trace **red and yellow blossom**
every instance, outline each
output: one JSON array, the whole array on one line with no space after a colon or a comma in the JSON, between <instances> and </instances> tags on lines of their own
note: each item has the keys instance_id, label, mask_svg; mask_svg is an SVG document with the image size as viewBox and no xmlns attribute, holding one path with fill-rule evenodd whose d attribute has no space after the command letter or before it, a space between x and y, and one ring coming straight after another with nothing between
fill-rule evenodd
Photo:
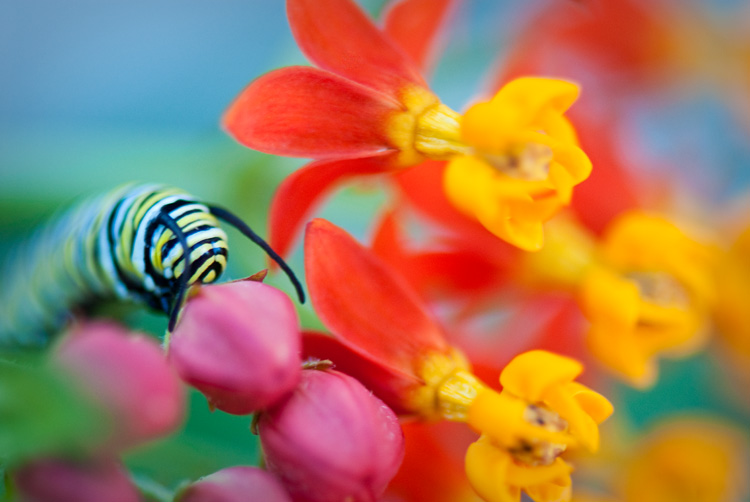
<instances>
[{"instance_id":1,"label":"red and yellow blossom","mask_svg":"<svg viewBox=\"0 0 750 502\"><path fill-rule=\"evenodd\" d=\"M589 451L597 451L599 441L598 425L612 413L612 405L602 396L574 380L583 370L582 365L574 360L544 351L537 350L524 353L514 359L501 373L502 393L480 392L470 407L468 423L483 432L479 440L468 448L466 459L466 471L472 485L485 500L492 502L520 501L520 492L524 491L536 502L570 500L572 466L558 456L565 451L581 447ZM487 423L493 416L495 421L501 415L502 421ZM495 413L488 413L485 408L493 408Z\"/></svg>"},{"instance_id":2,"label":"red and yellow blossom","mask_svg":"<svg viewBox=\"0 0 750 502\"><path fill-rule=\"evenodd\" d=\"M660 355L679 355L693 352L701 346L707 334L706 324L715 296L714 270L716 251L713 247L693 239L665 218L634 211L620 216L611 224L598 247L600 265L589 269L580 287L580 302L584 313L591 322L588 343L591 352L610 369L635 385L648 386L654 383L657 373L656 359Z\"/></svg>"},{"instance_id":3,"label":"red and yellow blossom","mask_svg":"<svg viewBox=\"0 0 750 502\"><path fill-rule=\"evenodd\" d=\"M420 11L426 38L434 37L451 1L420 2L417 10L407 1L391 11L383 34L351 0L288 0L287 7L291 29L301 49L319 68L293 67L273 71L252 82L229 108L223 120L227 130L241 144L271 154L313 158L317 161L292 174L279 188L271 208L271 244L283 255L311 208L333 184L352 177L400 170L428 160L451 160L443 186L453 204L501 238L524 249L537 250L543 243L542 223L570 201L572 187L587 178L592 166L577 144L574 130L563 114L579 95L574 83L542 78L520 78L508 84L489 102L475 105L463 117L440 102L424 81L416 62L424 63L430 43L410 43L403 30Z\"/></svg>"},{"instance_id":4,"label":"red and yellow blossom","mask_svg":"<svg viewBox=\"0 0 750 502\"><path fill-rule=\"evenodd\" d=\"M373 254L342 230L324 220L316 219L308 225L305 246L307 280L313 305L333 337L308 334L305 350L308 356L331 359L339 370L359 378L394 410L424 419L443 419L466 423L483 436L467 453L466 467L469 480L482 497L488 500L513 500L521 487L539 501L556 500L549 495L558 486L570 486L570 466L558 457L564 450L582 448L595 452L599 444L598 424L610 415L613 408L604 397L574 381L584 368L577 361L544 351L531 351L516 357L501 373L502 392L495 391L476 377L463 354L446 341L440 328L408 285Z\"/></svg>"},{"instance_id":5,"label":"red and yellow blossom","mask_svg":"<svg viewBox=\"0 0 750 502\"><path fill-rule=\"evenodd\" d=\"M461 126L462 139L470 148L468 154L455 157L449 163L444 176L445 191L450 201L463 212L475 218L493 234L525 250L534 251L542 247L544 239L542 224L570 202L573 187L587 178L591 171L591 162L579 147L573 125L565 118L564 113L578 97L579 87L571 82L542 78L524 77L512 81L503 87L490 102L476 104L464 115Z\"/></svg>"}]
</instances>

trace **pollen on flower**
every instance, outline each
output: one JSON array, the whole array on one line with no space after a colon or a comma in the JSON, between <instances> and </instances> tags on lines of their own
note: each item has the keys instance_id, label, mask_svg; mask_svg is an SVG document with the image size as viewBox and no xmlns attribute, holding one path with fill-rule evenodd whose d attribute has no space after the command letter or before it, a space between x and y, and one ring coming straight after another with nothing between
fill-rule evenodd
<instances>
[{"instance_id":1,"label":"pollen on flower","mask_svg":"<svg viewBox=\"0 0 750 502\"><path fill-rule=\"evenodd\" d=\"M461 116L445 105L431 92L421 87L413 86L402 91L401 102L406 109L392 115L387 126L391 142L400 150L398 164L404 166L414 165L426 159L444 160L457 155L466 154L469 150L462 140L460 130Z\"/></svg>"},{"instance_id":2,"label":"pollen on flower","mask_svg":"<svg viewBox=\"0 0 750 502\"><path fill-rule=\"evenodd\" d=\"M638 288L641 299L650 303L665 307L688 308L690 303L689 295L683 286L670 274L663 272L630 272L623 275L628 279L634 282Z\"/></svg>"},{"instance_id":3,"label":"pollen on flower","mask_svg":"<svg viewBox=\"0 0 750 502\"><path fill-rule=\"evenodd\" d=\"M501 153L487 152L479 152L478 154L482 159L502 173L515 178L527 181L541 181L547 179L549 174L550 166L554 156L552 149L545 145L534 143L529 143L512 149L508 152Z\"/></svg>"},{"instance_id":4,"label":"pollen on flower","mask_svg":"<svg viewBox=\"0 0 750 502\"><path fill-rule=\"evenodd\" d=\"M502 88L491 101L475 104L463 116L461 122L461 139L469 148L469 155L452 157L444 175L443 186L448 199L460 211L474 218L496 236L524 250L537 251L542 248L544 241L543 224L571 201L573 188L587 178L592 170L591 162L579 146L574 128L564 115L578 96L578 85L560 80L527 77L514 80Z\"/></svg>"},{"instance_id":5,"label":"pollen on flower","mask_svg":"<svg viewBox=\"0 0 750 502\"><path fill-rule=\"evenodd\" d=\"M518 446L514 446L508 449L511 454L517 461L530 466L551 465L559 455L563 453L567 448L566 444L547 441L521 439ZM568 424L559 414L540 403L541 404L531 404L524 410L523 419L530 424L543 428L551 432L563 432L567 430Z\"/></svg>"}]
</instances>

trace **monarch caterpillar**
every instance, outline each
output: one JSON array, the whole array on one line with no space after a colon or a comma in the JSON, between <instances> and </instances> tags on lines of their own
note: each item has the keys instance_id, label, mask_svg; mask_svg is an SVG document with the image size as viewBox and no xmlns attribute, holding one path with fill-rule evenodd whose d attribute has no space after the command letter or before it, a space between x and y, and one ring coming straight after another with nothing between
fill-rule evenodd
<instances>
[{"instance_id":1,"label":"monarch caterpillar","mask_svg":"<svg viewBox=\"0 0 750 502\"><path fill-rule=\"evenodd\" d=\"M234 226L264 250L287 273L301 301L305 302L302 286L288 265L248 226L237 217L223 208L202 203L198 199L179 189L155 184L129 184L73 208L33 236L31 240L17 249L9 261L0 290L0 346L37 346L45 344L51 335L60 328L71 309L109 298L136 300L169 314L169 331L173 329L185 293L190 285L214 282L226 267L227 251L226 235L219 225L219 219Z\"/></svg>"}]
</instances>

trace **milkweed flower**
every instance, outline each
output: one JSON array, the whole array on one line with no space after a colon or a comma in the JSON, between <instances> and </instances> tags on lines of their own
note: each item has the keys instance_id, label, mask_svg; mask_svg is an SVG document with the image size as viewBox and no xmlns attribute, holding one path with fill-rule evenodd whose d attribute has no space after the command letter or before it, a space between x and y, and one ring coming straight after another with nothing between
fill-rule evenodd
<instances>
[{"instance_id":1,"label":"milkweed flower","mask_svg":"<svg viewBox=\"0 0 750 502\"><path fill-rule=\"evenodd\" d=\"M163 436L175 430L182 422L184 415L184 390L177 376L168 365L161 349L155 341L143 335L135 335L119 325L110 322L93 321L78 324L62 338L51 354L51 363L71 376L79 388L109 415L111 427L108 437L100 448L118 450Z\"/></svg>"},{"instance_id":2,"label":"milkweed flower","mask_svg":"<svg viewBox=\"0 0 750 502\"><path fill-rule=\"evenodd\" d=\"M598 450L599 440L598 424L604 421L613 411L611 404L601 395L574 380L584 368L577 361L544 351L535 350L518 355L501 373L500 381L503 386L501 394L481 389L468 411L468 424L484 432L479 440L468 448L466 459L466 471L470 481L478 493L489 502L502 502L519 501L521 491L525 491L535 502L547 502L570 499L572 466L559 457L564 451L581 447L592 452Z\"/></svg>"},{"instance_id":3,"label":"milkweed flower","mask_svg":"<svg viewBox=\"0 0 750 502\"><path fill-rule=\"evenodd\" d=\"M275 196L271 211L271 244L283 255L312 205L333 183L355 176L397 171L430 160L450 160L443 187L453 204L498 236L524 249L537 250L543 243L542 223L570 201L572 187L587 178L592 166L577 143L574 129L563 114L578 97L578 88L574 83L542 78L520 78L508 84L489 102L473 106L464 117L444 105L426 84L412 58L387 33L381 32L351 0L288 0L287 8L290 25L300 48L319 68L293 67L273 71L252 82L231 105L224 118L224 126L239 143L267 153L318 159L285 179ZM422 7L438 14L446 9L450 2L437 1ZM394 17L413 15L413 9L393 9ZM398 21L386 25L397 32ZM431 15L432 26L440 15Z\"/></svg>"},{"instance_id":4,"label":"milkweed flower","mask_svg":"<svg viewBox=\"0 0 750 502\"><path fill-rule=\"evenodd\" d=\"M582 310L592 324L587 339L591 352L610 369L635 385L648 386L653 384L657 375L656 358L661 355L679 355L693 352L702 346L708 332L706 324L716 296L715 272L716 250L710 245L694 240L667 219L637 211L632 211L618 217L608 228L598 248L602 266L591 267L581 283L580 290Z\"/></svg>"},{"instance_id":5,"label":"milkweed flower","mask_svg":"<svg viewBox=\"0 0 750 502\"><path fill-rule=\"evenodd\" d=\"M174 498L175 502L242 502L250 500L261 500L265 502L291 502L291 499L279 481L271 474L261 468L246 466L236 466L221 470L204 477L179 490Z\"/></svg>"},{"instance_id":6,"label":"milkweed flower","mask_svg":"<svg viewBox=\"0 0 750 502\"><path fill-rule=\"evenodd\" d=\"M367 502L375 501L398 470L404 451L404 439L396 415L357 380L337 371L308 369L303 371L300 384L291 396L260 414L257 426L267 468L279 478L294 500L314 502L334 502L338 501Z\"/></svg>"},{"instance_id":7,"label":"milkweed flower","mask_svg":"<svg viewBox=\"0 0 750 502\"><path fill-rule=\"evenodd\" d=\"M210 406L232 414L249 414L273 404L289 394L297 386L301 369L300 338L299 324L293 304L283 292L255 280L242 280L224 284L203 286L192 290L177 323L168 340L168 360L183 380L201 391L207 398Z\"/></svg>"},{"instance_id":8,"label":"milkweed flower","mask_svg":"<svg viewBox=\"0 0 750 502\"><path fill-rule=\"evenodd\" d=\"M333 337L307 335L305 353L319 357L329 357L341 370L356 376L397 411L426 419L444 419L466 423L483 436L467 453L466 467L470 482L485 500L515 500L521 487L541 501L555 500L546 494L554 486L568 486L570 467L557 457L567 449L583 448L594 452L599 447L598 424L610 415L613 407L603 396L574 381L584 368L574 360L543 351L531 351L518 356L503 370L500 380L504 390L499 393L480 381L472 372L468 362L461 352L446 341L441 330L406 283L373 254L361 246L342 230L323 220L316 219L308 225L305 246L307 279L312 301L323 322L333 332ZM367 301L361 301L366 291Z\"/></svg>"},{"instance_id":9,"label":"milkweed flower","mask_svg":"<svg viewBox=\"0 0 750 502\"><path fill-rule=\"evenodd\" d=\"M544 240L543 223L570 202L573 187L587 178L591 171L591 162L579 147L573 126L563 115L578 97L579 87L571 82L543 78L525 77L511 81L502 88L490 102L476 104L465 113L461 127L462 138L471 147L470 154L457 156L450 161L444 176L445 192L456 207L475 218L493 234L527 251L536 251L542 247Z\"/></svg>"}]
</instances>

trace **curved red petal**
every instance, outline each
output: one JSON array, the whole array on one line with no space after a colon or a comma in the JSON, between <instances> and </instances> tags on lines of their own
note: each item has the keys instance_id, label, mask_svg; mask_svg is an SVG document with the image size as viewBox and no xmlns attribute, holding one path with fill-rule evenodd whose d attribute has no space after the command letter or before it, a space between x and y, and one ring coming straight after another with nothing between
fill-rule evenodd
<instances>
[{"instance_id":1,"label":"curved red petal","mask_svg":"<svg viewBox=\"0 0 750 502\"><path fill-rule=\"evenodd\" d=\"M430 316L425 307L403 278L397 275L373 253L362 246L343 230L323 219L314 219L307 227L305 243L305 263L308 287L313 305L324 324L343 342L356 347L376 360L406 373L414 372L423 357L432 352L447 352L449 347L440 328Z\"/></svg>"},{"instance_id":2,"label":"curved red petal","mask_svg":"<svg viewBox=\"0 0 750 502\"><path fill-rule=\"evenodd\" d=\"M430 422L415 421L402 423L405 439L405 457L398 472L387 489L385 500L402 500L412 502L436 502L479 501L466 477L464 467L464 458L466 450L471 443L477 439L476 433L463 424L446 421ZM497 380L496 373L493 380Z\"/></svg>"},{"instance_id":3,"label":"curved red petal","mask_svg":"<svg viewBox=\"0 0 750 502\"><path fill-rule=\"evenodd\" d=\"M299 46L306 56L318 66L359 83L380 91L397 100L403 87L411 85L426 86L416 67L403 52L380 31L360 8L351 0L287 0L287 12L292 32Z\"/></svg>"},{"instance_id":4,"label":"curved red petal","mask_svg":"<svg viewBox=\"0 0 750 502\"><path fill-rule=\"evenodd\" d=\"M473 244L462 239L448 242L449 251L411 252L404 247L403 235L396 210L384 214L375 231L372 247L373 251L393 268L397 269L419 294L426 299L437 293L442 297L446 296L494 292L503 285L511 273L515 260L496 260L494 254L481 252L473 249Z\"/></svg>"},{"instance_id":5,"label":"curved red petal","mask_svg":"<svg viewBox=\"0 0 750 502\"><path fill-rule=\"evenodd\" d=\"M498 66L487 89L492 94L510 80L523 75L543 74L587 82L602 78L606 79L606 91L616 97L623 84L631 91L634 85L646 79L661 76L669 63L670 30L658 14L659 10L651 8L651 3L637 0L589 0L577 2L554 2L546 6L528 20L518 31L520 35L509 54L503 54L503 64ZM586 95L590 95L590 87L585 85Z\"/></svg>"},{"instance_id":6,"label":"curved red petal","mask_svg":"<svg viewBox=\"0 0 750 502\"><path fill-rule=\"evenodd\" d=\"M446 22L458 3L458 0L401 0L391 3L385 15L385 32L414 62L424 73L432 68L440 40L447 23Z\"/></svg>"},{"instance_id":7,"label":"curved red petal","mask_svg":"<svg viewBox=\"0 0 750 502\"><path fill-rule=\"evenodd\" d=\"M392 159L390 155L358 159L314 162L290 174L279 186L274 195L269 212L270 245L282 258L289 252L304 223L319 203L338 185L352 178L382 173L387 170Z\"/></svg>"},{"instance_id":8,"label":"curved red petal","mask_svg":"<svg viewBox=\"0 0 750 502\"><path fill-rule=\"evenodd\" d=\"M664 49L670 30L665 21L669 16L659 17L660 9L653 9L649 3L635 0L597 0L588 2L585 9L561 2L553 9L543 12L547 19L542 19L543 26L533 26L535 34L544 33L551 38L551 44L568 46L573 50L581 53L587 61L591 61L607 70L613 70L619 73L628 72L634 77L656 70L665 62L661 59L668 55Z\"/></svg>"},{"instance_id":9,"label":"curved red petal","mask_svg":"<svg viewBox=\"0 0 750 502\"><path fill-rule=\"evenodd\" d=\"M408 203L429 219L438 224L461 234L480 249L494 248L504 246L498 243L503 242L488 231L475 219L467 217L462 213L447 199L443 186L443 179L446 163L441 161L428 161L401 172L395 177L398 187Z\"/></svg>"},{"instance_id":10,"label":"curved red petal","mask_svg":"<svg viewBox=\"0 0 750 502\"><path fill-rule=\"evenodd\" d=\"M375 229L371 248L375 254L395 268L402 268L403 261L407 254L402 242L400 225L398 220L399 216L397 210L393 209L387 209L383 214L377 224Z\"/></svg>"},{"instance_id":11,"label":"curved red petal","mask_svg":"<svg viewBox=\"0 0 750 502\"><path fill-rule=\"evenodd\" d=\"M405 406L408 397L415 387L420 387L424 383L411 374L405 373L370 358L365 354L356 351L356 347L346 345L337 339L325 334L310 332L303 332L303 358L308 359L332 360L335 369L357 379L398 414L409 414L414 411Z\"/></svg>"},{"instance_id":12,"label":"curved red petal","mask_svg":"<svg viewBox=\"0 0 750 502\"><path fill-rule=\"evenodd\" d=\"M587 153L594 167L590 176L587 180L576 187L571 204L580 221L599 235L614 217L627 210L639 207L638 186L632 172L623 162L623 157L617 150L613 123L608 123L574 114L576 119L575 123L583 150Z\"/></svg>"},{"instance_id":13,"label":"curved red petal","mask_svg":"<svg viewBox=\"0 0 750 502\"><path fill-rule=\"evenodd\" d=\"M400 107L397 103L372 90L326 71L308 67L287 67L268 73L254 81L236 98L223 117L223 126L236 140L246 146L269 154L325 159L376 155L393 148L387 137L385 125L391 113Z\"/></svg>"}]
</instances>

